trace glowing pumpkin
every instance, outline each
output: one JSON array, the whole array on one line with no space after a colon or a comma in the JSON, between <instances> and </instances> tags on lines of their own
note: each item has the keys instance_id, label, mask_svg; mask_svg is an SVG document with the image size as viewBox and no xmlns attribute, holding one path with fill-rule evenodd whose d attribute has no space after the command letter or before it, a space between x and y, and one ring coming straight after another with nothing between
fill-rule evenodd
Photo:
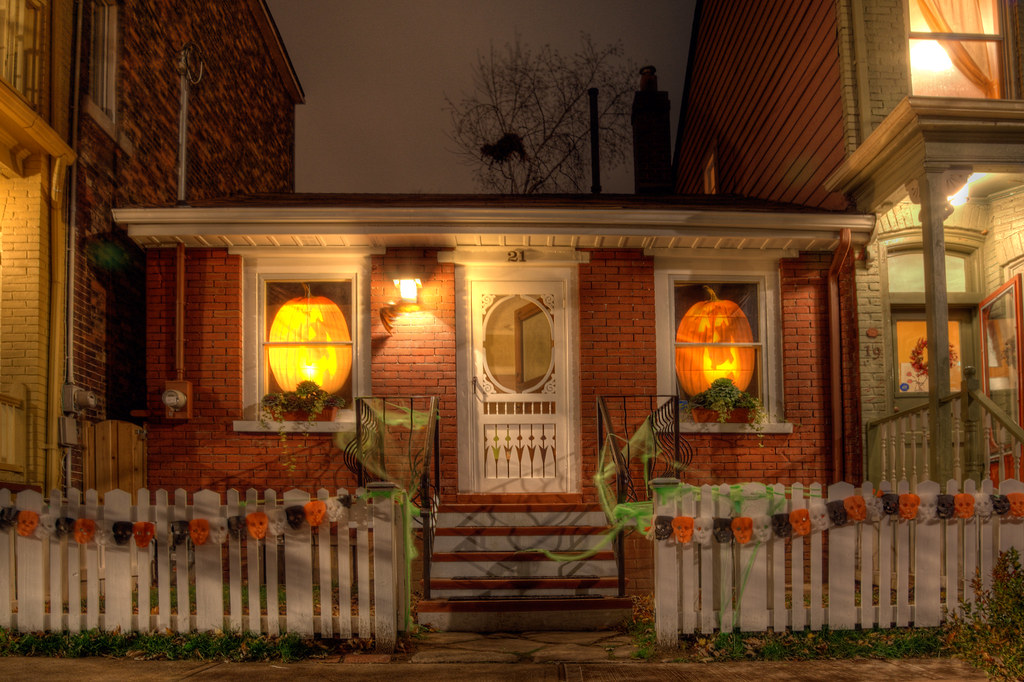
<instances>
[{"instance_id":1,"label":"glowing pumpkin","mask_svg":"<svg viewBox=\"0 0 1024 682\"><path fill-rule=\"evenodd\" d=\"M268 339L270 343L293 344L268 347L268 363L282 391L294 391L300 382L308 380L314 381L325 391L332 394L340 390L347 381L352 365L351 346L326 345L352 340L342 310L331 300L322 296L306 296L291 299L282 306L273 320Z\"/></svg>"},{"instance_id":2,"label":"glowing pumpkin","mask_svg":"<svg viewBox=\"0 0 1024 682\"><path fill-rule=\"evenodd\" d=\"M695 345L676 348L676 373L680 386L690 396L705 390L718 378L729 378L741 390L746 390L753 376L756 364L756 350L752 347ZM704 286L710 300L695 303L684 315L677 329L676 342L692 344L717 344L748 343L754 340L749 321L736 303L728 300L720 300L710 287Z\"/></svg>"}]
</instances>

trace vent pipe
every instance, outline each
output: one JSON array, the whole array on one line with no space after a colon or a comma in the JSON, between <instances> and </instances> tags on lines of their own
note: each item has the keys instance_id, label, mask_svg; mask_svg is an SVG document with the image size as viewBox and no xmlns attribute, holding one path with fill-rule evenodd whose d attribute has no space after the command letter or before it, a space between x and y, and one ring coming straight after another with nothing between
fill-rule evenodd
<instances>
[{"instance_id":1,"label":"vent pipe","mask_svg":"<svg viewBox=\"0 0 1024 682\"><path fill-rule=\"evenodd\" d=\"M184 45L180 52L177 67L180 77L180 96L178 150L178 185L177 204L186 204L187 178L187 139L188 117L188 103L190 87L199 83L203 77L204 61L201 54L193 43L189 42Z\"/></svg>"}]
</instances>

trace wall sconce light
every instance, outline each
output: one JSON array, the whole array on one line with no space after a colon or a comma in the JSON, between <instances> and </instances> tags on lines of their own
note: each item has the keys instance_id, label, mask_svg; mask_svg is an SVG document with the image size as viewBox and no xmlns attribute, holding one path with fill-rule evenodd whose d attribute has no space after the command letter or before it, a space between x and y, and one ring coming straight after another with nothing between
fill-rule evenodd
<instances>
[{"instance_id":1,"label":"wall sconce light","mask_svg":"<svg viewBox=\"0 0 1024 682\"><path fill-rule=\"evenodd\" d=\"M399 293L399 299L391 302L380 309L380 319L387 333L392 334L394 321L400 314L419 311L420 307L418 303L418 290L422 285L421 280L412 273L403 272L394 274L392 278Z\"/></svg>"}]
</instances>

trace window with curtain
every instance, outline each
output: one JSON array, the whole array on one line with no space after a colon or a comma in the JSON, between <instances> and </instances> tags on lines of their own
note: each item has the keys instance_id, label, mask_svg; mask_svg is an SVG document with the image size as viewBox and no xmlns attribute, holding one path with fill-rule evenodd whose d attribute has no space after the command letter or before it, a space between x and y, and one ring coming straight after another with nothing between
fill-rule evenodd
<instances>
[{"instance_id":1,"label":"window with curtain","mask_svg":"<svg viewBox=\"0 0 1024 682\"><path fill-rule=\"evenodd\" d=\"M910 31L909 36L912 94L923 95L997 99L1002 97L1002 29L999 0L909 0Z\"/></svg>"},{"instance_id":2,"label":"window with curtain","mask_svg":"<svg viewBox=\"0 0 1024 682\"><path fill-rule=\"evenodd\" d=\"M90 95L93 101L112 121L115 117L116 107L116 77L118 56L117 41L118 7L115 0L98 0L93 4L91 42Z\"/></svg>"},{"instance_id":3,"label":"window with curtain","mask_svg":"<svg viewBox=\"0 0 1024 682\"><path fill-rule=\"evenodd\" d=\"M0 0L0 57L2 61L0 75L14 88L33 104L38 104L39 87L38 72L41 41L40 34L40 19L43 3L39 0Z\"/></svg>"}]
</instances>

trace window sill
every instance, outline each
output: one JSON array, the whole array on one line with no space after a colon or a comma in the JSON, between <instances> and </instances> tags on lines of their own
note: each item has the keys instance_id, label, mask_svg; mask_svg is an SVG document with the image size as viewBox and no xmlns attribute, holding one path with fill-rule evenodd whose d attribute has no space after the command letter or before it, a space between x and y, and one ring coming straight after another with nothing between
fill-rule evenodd
<instances>
[{"instance_id":1,"label":"window sill","mask_svg":"<svg viewBox=\"0 0 1024 682\"><path fill-rule=\"evenodd\" d=\"M788 422L762 424L757 431L751 425L744 423L704 423L682 422L679 430L684 433L743 434L791 434L793 430L793 424Z\"/></svg>"},{"instance_id":2,"label":"window sill","mask_svg":"<svg viewBox=\"0 0 1024 682\"><path fill-rule=\"evenodd\" d=\"M269 421L264 424L257 420L239 420L233 421L233 431L238 432L261 433L279 433L283 424L283 430L287 433L333 433L355 430L355 422L354 415L350 417L343 415L338 420L317 422L299 421L286 421L282 423Z\"/></svg>"}]
</instances>

